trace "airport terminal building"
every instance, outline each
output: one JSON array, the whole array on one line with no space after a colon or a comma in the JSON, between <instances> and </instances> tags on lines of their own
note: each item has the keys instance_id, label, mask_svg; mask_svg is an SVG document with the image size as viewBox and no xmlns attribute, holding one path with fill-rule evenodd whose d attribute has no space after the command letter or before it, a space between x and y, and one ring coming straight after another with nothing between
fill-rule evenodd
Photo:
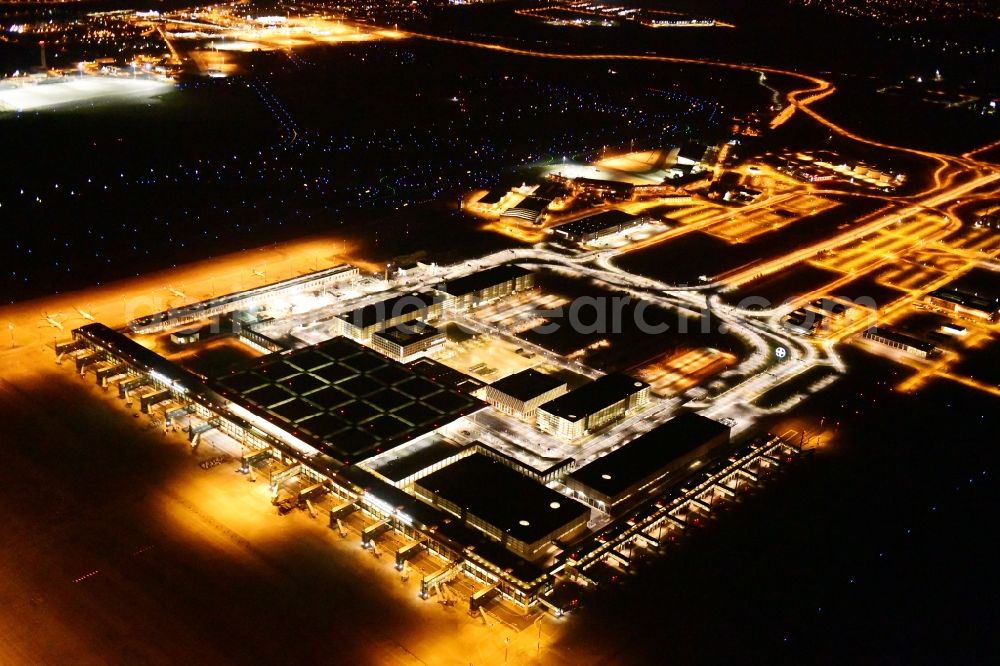
<instances>
[{"instance_id":1,"label":"airport terminal building","mask_svg":"<svg viewBox=\"0 0 1000 666\"><path fill-rule=\"evenodd\" d=\"M336 316L340 334L360 342L368 342L375 333L410 322L417 321L425 322L435 320L441 315L443 298L437 295L425 292L391 296L380 301L363 306Z\"/></svg>"},{"instance_id":2,"label":"airport terminal building","mask_svg":"<svg viewBox=\"0 0 1000 666\"><path fill-rule=\"evenodd\" d=\"M617 449L567 475L565 482L577 498L603 511L617 513L639 501L659 487L675 479L681 479L689 468L713 452L727 446L730 439L730 428L718 422L690 411L675 417Z\"/></svg>"},{"instance_id":3,"label":"airport terminal building","mask_svg":"<svg viewBox=\"0 0 1000 666\"><path fill-rule=\"evenodd\" d=\"M621 418L631 411L648 403L650 399L650 386L644 382L622 374L615 373L603 376L538 407L537 426L543 431L569 441L578 439L601 428L605 425Z\"/></svg>"},{"instance_id":4,"label":"airport terminal building","mask_svg":"<svg viewBox=\"0 0 1000 666\"><path fill-rule=\"evenodd\" d=\"M512 264L506 264L475 273L438 285L435 289L444 301L444 307L453 310L467 310L513 294L532 289L534 285L534 273L528 269Z\"/></svg>"},{"instance_id":5,"label":"airport terminal building","mask_svg":"<svg viewBox=\"0 0 1000 666\"><path fill-rule=\"evenodd\" d=\"M244 467L272 460L269 478L273 485L298 475L311 479L310 489L326 490L343 501L330 512L331 528L346 514L362 508L376 521L361 537L369 540L392 528L449 560L448 571L464 570L478 580L490 582L516 603L531 604L551 583L552 562L531 561L553 551L552 542L573 534L587 524L588 508L482 453L489 447L463 443L463 432L475 429L469 418L487 405L424 369L402 364L347 338L337 337L310 347L268 354L213 381L191 373L125 335L96 322L73 330L73 341L58 345L58 354L73 354L79 372L96 369L99 383L115 382L121 393L138 395L144 408L193 417L187 438L195 444L204 432L217 429L244 445Z\"/></svg>"},{"instance_id":6,"label":"airport terminal building","mask_svg":"<svg viewBox=\"0 0 1000 666\"><path fill-rule=\"evenodd\" d=\"M653 218L633 215L617 210L609 210L593 214L559 226L554 229L555 234L570 241L580 243L590 243L603 237L623 232L649 222L654 222Z\"/></svg>"},{"instance_id":7,"label":"airport terminal building","mask_svg":"<svg viewBox=\"0 0 1000 666\"><path fill-rule=\"evenodd\" d=\"M545 554L552 542L580 533L585 526L591 512L587 507L523 476L509 467L477 453L459 461L416 482L416 493L421 500L444 510L496 540L507 549L529 561L534 561Z\"/></svg>"},{"instance_id":8,"label":"airport terminal building","mask_svg":"<svg viewBox=\"0 0 1000 666\"><path fill-rule=\"evenodd\" d=\"M571 456L537 469L478 438L485 434L475 415L487 405L469 394L485 392L481 384L469 390L456 372L426 358L404 364L342 336L312 346L267 354L212 380L190 372L120 332L96 322L73 330L73 342L56 345L58 354L71 357L81 375L93 368L101 385L117 385L120 394L137 396L144 410L184 419L189 442L196 445L202 434L216 429L241 444L244 471L264 470L273 490L291 482L300 504L327 492L329 526L345 534L341 522L359 510L362 545L375 549L378 537L391 529L408 540L396 553L397 567L424 548L441 558L440 570L421 575L420 592L424 598L449 577L462 572L482 586L470 599L470 608L498 593L523 606L544 602L558 575L582 549L598 558L611 543L597 542L587 526L594 508L618 516L728 442L728 428L696 415L683 415L577 470ZM567 438L608 423L649 400L649 386L623 375L608 375L538 406ZM514 408L526 411L548 391L524 394L509 386L495 397L500 400L520 395ZM546 486L561 481L570 491L564 494ZM514 382L542 381L529 371ZM563 391L564 384L553 379L549 391Z\"/></svg>"},{"instance_id":9,"label":"airport terminal building","mask_svg":"<svg viewBox=\"0 0 1000 666\"><path fill-rule=\"evenodd\" d=\"M428 324L422 323L417 320L412 320L398 326L374 333L371 339L372 348L392 359L401 363L406 363L429 351L446 341L446 335L444 331Z\"/></svg>"},{"instance_id":10,"label":"airport terminal building","mask_svg":"<svg viewBox=\"0 0 1000 666\"><path fill-rule=\"evenodd\" d=\"M530 368L498 380L486 388L485 399L498 410L504 413L521 418L534 418L539 406L566 393L568 385L565 381Z\"/></svg>"}]
</instances>

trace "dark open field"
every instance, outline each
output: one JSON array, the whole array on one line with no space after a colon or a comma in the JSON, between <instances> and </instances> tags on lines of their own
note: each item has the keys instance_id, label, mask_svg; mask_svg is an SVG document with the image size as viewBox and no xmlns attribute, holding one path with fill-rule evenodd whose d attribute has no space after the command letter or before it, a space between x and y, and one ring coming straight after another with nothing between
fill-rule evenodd
<instances>
[{"instance_id":1,"label":"dark open field","mask_svg":"<svg viewBox=\"0 0 1000 666\"><path fill-rule=\"evenodd\" d=\"M882 307L902 296L903 292L897 289L880 284L876 280L877 275L870 273L853 280L836 288L833 295L842 297L850 300L871 299L878 307Z\"/></svg>"},{"instance_id":2,"label":"dark open field","mask_svg":"<svg viewBox=\"0 0 1000 666\"><path fill-rule=\"evenodd\" d=\"M608 371L624 371L642 364L652 358L687 348L712 347L741 357L746 353L740 340L733 336L720 334L711 327L704 328L702 318L679 317L677 313L631 299L616 307L614 299L623 297L582 280L540 271L535 279L544 291L565 296L571 300L582 299L575 317L582 327L575 327L572 306L566 306L562 312L548 317L549 322L558 325L551 333L538 327L521 335L526 339L561 354L568 354L605 339L611 345L593 350L586 355L586 364ZM668 329L653 334L647 327L661 327L665 325Z\"/></svg>"},{"instance_id":3,"label":"dark open field","mask_svg":"<svg viewBox=\"0 0 1000 666\"><path fill-rule=\"evenodd\" d=\"M723 293L724 301L735 305L745 300L763 301L770 305L764 307L775 307L795 297L811 291L831 282L838 277L838 273L816 267L806 263L801 263L786 271L782 271L748 283L736 290Z\"/></svg>"},{"instance_id":4,"label":"dark open field","mask_svg":"<svg viewBox=\"0 0 1000 666\"><path fill-rule=\"evenodd\" d=\"M695 284L701 275L711 277L778 257L789 251L829 236L842 225L850 223L879 207L879 203L855 200L846 202L835 208L810 217L807 223L792 224L770 233L760 235L745 243L731 244L703 232L697 231L618 257L615 264L629 271L677 284Z\"/></svg>"},{"instance_id":5,"label":"dark open field","mask_svg":"<svg viewBox=\"0 0 1000 666\"><path fill-rule=\"evenodd\" d=\"M885 360L851 352L851 374L769 424L773 432L806 425L814 442L820 417L825 417L821 448L814 458L787 469L776 481L728 511L704 530L646 566L620 586L602 589L571 622L563 646L570 655L619 663L749 664L978 663L990 660L987 649L998 616L991 599L1000 586L1000 578L991 561L983 508L1000 502L1000 457L993 443L997 420L994 398L952 384L937 384L912 396L891 391L901 372Z\"/></svg>"}]
</instances>

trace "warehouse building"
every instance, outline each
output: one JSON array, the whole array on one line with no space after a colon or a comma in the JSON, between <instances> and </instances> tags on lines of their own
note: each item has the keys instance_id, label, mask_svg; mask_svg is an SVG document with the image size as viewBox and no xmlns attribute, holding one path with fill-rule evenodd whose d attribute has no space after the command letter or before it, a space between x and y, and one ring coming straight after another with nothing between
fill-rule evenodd
<instances>
[{"instance_id":1,"label":"warehouse building","mask_svg":"<svg viewBox=\"0 0 1000 666\"><path fill-rule=\"evenodd\" d=\"M651 218L632 215L618 210L608 210L591 215L555 228L554 233L572 242L583 243L592 242L602 237L622 232L639 226L643 224L655 221Z\"/></svg>"},{"instance_id":2,"label":"warehouse building","mask_svg":"<svg viewBox=\"0 0 1000 666\"><path fill-rule=\"evenodd\" d=\"M927 294L924 300L930 305L953 313L991 322L997 321L999 306L996 300L992 300L956 289L938 289Z\"/></svg>"},{"instance_id":3,"label":"warehouse building","mask_svg":"<svg viewBox=\"0 0 1000 666\"><path fill-rule=\"evenodd\" d=\"M449 309L461 310L477 307L512 294L528 290L534 287L534 273L528 269L512 264L505 264L465 276L437 286L435 289L444 301L444 306Z\"/></svg>"},{"instance_id":4,"label":"warehouse building","mask_svg":"<svg viewBox=\"0 0 1000 666\"><path fill-rule=\"evenodd\" d=\"M418 320L423 322L436 320L441 314L443 298L426 292L393 296L378 302L370 304L336 316L340 333L357 341L366 342L377 332L409 322Z\"/></svg>"},{"instance_id":5,"label":"warehouse building","mask_svg":"<svg viewBox=\"0 0 1000 666\"><path fill-rule=\"evenodd\" d=\"M372 334L371 345L375 350L400 363L405 363L410 361L443 343L446 338L445 332L431 325L422 323L417 320L411 320L400 325Z\"/></svg>"},{"instance_id":6,"label":"warehouse building","mask_svg":"<svg viewBox=\"0 0 1000 666\"><path fill-rule=\"evenodd\" d=\"M502 218L509 218L523 220L537 225L545 211L551 203L550 199L534 196L527 196L519 203L505 210L501 215Z\"/></svg>"},{"instance_id":7,"label":"warehouse building","mask_svg":"<svg viewBox=\"0 0 1000 666\"><path fill-rule=\"evenodd\" d=\"M501 412L522 418L535 418L538 406L567 393L567 382L533 369L527 369L501 379L488 386L485 392L485 400Z\"/></svg>"},{"instance_id":8,"label":"warehouse building","mask_svg":"<svg viewBox=\"0 0 1000 666\"><path fill-rule=\"evenodd\" d=\"M523 476L511 468L476 452L416 482L415 489L418 498L459 518L463 523L479 530L515 554L529 561L535 561L546 554L552 542L572 537L584 531L591 510L584 505Z\"/></svg>"},{"instance_id":9,"label":"warehouse building","mask_svg":"<svg viewBox=\"0 0 1000 666\"><path fill-rule=\"evenodd\" d=\"M584 194L607 200L624 201L632 198L636 185L627 182L581 177L577 177L572 180L573 189L579 194Z\"/></svg>"},{"instance_id":10,"label":"warehouse building","mask_svg":"<svg viewBox=\"0 0 1000 666\"><path fill-rule=\"evenodd\" d=\"M632 441L568 475L564 482L581 500L609 513L617 513L633 505L669 482L683 478L684 474L695 462L704 462L711 454L729 445L730 428L718 422L690 411L675 417Z\"/></svg>"},{"instance_id":11,"label":"warehouse building","mask_svg":"<svg viewBox=\"0 0 1000 666\"><path fill-rule=\"evenodd\" d=\"M935 346L931 343L894 330L882 327L872 327L863 332L863 337L867 339L892 348L898 349L922 358L927 358L935 352Z\"/></svg>"},{"instance_id":12,"label":"warehouse building","mask_svg":"<svg viewBox=\"0 0 1000 666\"><path fill-rule=\"evenodd\" d=\"M648 384L622 374L608 374L539 406L538 411L537 425L541 430L570 441L577 439L623 417L629 412L648 403L650 398L650 389Z\"/></svg>"}]
</instances>

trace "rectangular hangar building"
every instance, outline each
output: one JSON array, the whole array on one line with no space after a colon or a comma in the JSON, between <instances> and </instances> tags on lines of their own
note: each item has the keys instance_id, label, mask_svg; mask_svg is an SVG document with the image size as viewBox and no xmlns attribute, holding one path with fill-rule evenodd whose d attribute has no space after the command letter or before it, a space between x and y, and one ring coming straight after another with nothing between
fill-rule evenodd
<instances>
[{"instance_id":1,"label":"rectangular hangar building","mask_svg":"<svg viewBox=\"0 0 1000 666\"><path fill-rule=\"evenodd\" d=\"M524 220L534 224L538 224L541 217L551 202L552 200L536 196L527 196L519 203L509 208L500 215L504 218L512 218Z\"/></svg>"},{"instance_id":2,"label":"rectangular hangar building","mask_svg":"<svg viewBox=\"0 0 1000 666\"><path fill-rule=\"evenodd\" d=\"M538 406L564 394L567 392L567 383L557 378L534 369L530 368L500 379L486 387L485 399L499 411L523 418L535 417Z\"/></svg>"},{"instance_id":3,"label":"rectangular hangar building","mask_svg":"<svg viewBox=\"0 0 1000 666\"><path fill-rule=\"evenodd\" d=\"M729 444L730 428L718 422L690 411L675 417L630 442L568 475L564 483L581 499L604 511L614 513L630 506L645 493L656 489L673 476L678 477L696 461Z\"/></svg>"},{"instance_id":4,"label":"rectangular hangar building","mask_svg":"<svg viewBox=\"0 0 1000 666\"><path fill-rule=\"evenodd\" d=\"M363 342L369 340L375 333L412 321L432 321L441 315L443 298L426 292L396 295L377 302L363 306L336 316L340 333L355 340Z\"/></svg>"},{"instance_id":5,"label":"rectangular hangar building","mask_svg":"<svg viewBox=\"0 0 1000 666\"><path fill-rule=\"evenodd\" d=\"M544 555L552 541L572 536L584 529L591 511L588 507L522 475L501 463L477 452L415 482L415 490L418 498L459 518L462 522L475 528L501 543L505 548L528 561L533 561Z\"/></svg>"},{"instance_id":6,"label":"rectangular hangar building","mask_svg":"<svg viewBox=\"0 0 1000 666\"><path fill-rule=\"evenodd\" d=\"M534 288L534 275L532 271L513 264L506 264L468 275L439 285L435 288L444 298L446 307L459 310L475 307L512 294Z\"/></svg>"},{"instance_id":7,"label":"rectangular hangar building","mask_svg":"<svg viewBox=\"0 0 1000 666\"><path fill-rule=\"evenodd\" d=\"M343 337L337 337L314 346L264 357L248 368L225 375L214 382L213 389L228 403L226 408L268 434L300 450L303 443L345 463L358 462L433 432L484 407L484 403Z\"/></svg>"},{"instance_id":8,"label":"rectangular hangar building","mask_svg":"<svg viewBox=\"0 0 1000 666\"><path fill-rule=\"evenodd\" d=\"M649 402L650 389L647 383L622 374L612 373L601 377L539 406L537 425L543 431L567 440L574 440L624 416L628 412Z\"/></svg>"},{"instance_id":9,"label":"rectangular hangar building","mask_svg":"<svg viewBox=\"0 0 1000 666\"><path fill-rule=\"evenodd\" d=\"M651 218L632 215L618 210L607 210L559 226L554 229L554 233L571 241L581 243L591 242L602 237L625 231L651 221Z\"/></svg>"}]
</instances>

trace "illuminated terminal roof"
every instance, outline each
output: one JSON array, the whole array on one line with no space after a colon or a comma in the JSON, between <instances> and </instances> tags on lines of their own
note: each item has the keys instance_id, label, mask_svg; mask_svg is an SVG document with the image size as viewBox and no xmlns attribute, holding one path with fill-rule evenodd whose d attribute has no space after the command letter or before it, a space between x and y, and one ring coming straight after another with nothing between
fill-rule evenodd
<instances>
[{"instance_id":1,"label":"illuminated terminal roof","mask_svg":"<svg viewBox=\"0 0 1000 666\"><path fill-rule=\"evenodd\" d=\"M426 434L482 407L481 402L343 337L337 337L314 346L291 352L266 356L249 368L221 377L213 386L225 397L331 456L346 462L356 462Z\"/></svg>"}]
</instances>

